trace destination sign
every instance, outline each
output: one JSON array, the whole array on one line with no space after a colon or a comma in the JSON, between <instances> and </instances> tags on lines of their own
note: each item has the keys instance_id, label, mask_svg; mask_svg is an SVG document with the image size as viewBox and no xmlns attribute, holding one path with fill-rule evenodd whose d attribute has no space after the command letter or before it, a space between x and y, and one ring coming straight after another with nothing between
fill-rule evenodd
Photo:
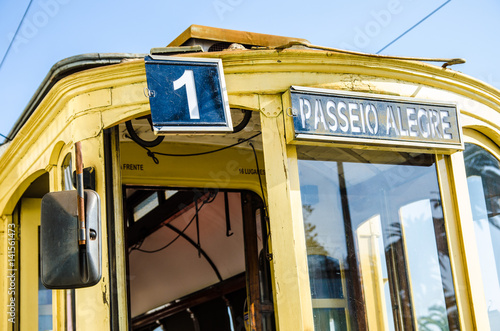
<instances>
[{"instance_id":1,"label":"destination sign","mask_svg":"<svg viewBox=\"0 0 500 331\"><path fill-rule=\"evenodd\" d=\"M446 148L462 149L461 133L456 105L405 98L359 93L300 87L293 86L290 90L294 123L295 136L299 139L328 140L342 140L360 143L402 144L428 147L430 146Z\"/></svg>"}]
</instances>

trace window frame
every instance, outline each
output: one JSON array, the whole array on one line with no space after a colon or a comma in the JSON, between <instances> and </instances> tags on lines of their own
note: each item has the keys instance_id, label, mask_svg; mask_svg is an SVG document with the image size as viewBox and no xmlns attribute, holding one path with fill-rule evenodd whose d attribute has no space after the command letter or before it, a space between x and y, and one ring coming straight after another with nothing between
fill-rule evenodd
<instances>
[{"instance_id":1,"label":"window frame","mask_svg":"<svg viewBox=\"0 0 500 331\"><path fill-rule=\"evenodd\" d=\"M487 328L490 329L488 312L483 283L482 271L478 261L479 261L479 254L476 237L473 231L470 236L468 236L470 244L473 248L475 256L468 255L469 265L472 258L475 268L470 268L470 272L469 276L471 279L470 284L472 295L476 302L469 304L478 312L477 314L482 320L483 325L487 325ZM500 146L488 136L484 133L470 128L464 128L463 130L464 144L469 143L484 149L500 162ZM472 208L469 196L467 177L465 173L465 161L463 158L464 175L468 205L470 212L470 220L472 230L473 218L471 208ZM471 237L473 237L474 241L470 241Z\"/></svg>"}]
</instances>

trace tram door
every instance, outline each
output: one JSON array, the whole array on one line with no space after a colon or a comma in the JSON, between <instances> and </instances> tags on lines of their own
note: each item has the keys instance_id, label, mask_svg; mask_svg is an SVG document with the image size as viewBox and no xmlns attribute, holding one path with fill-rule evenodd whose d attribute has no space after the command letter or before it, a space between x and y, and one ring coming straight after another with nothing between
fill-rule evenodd
<instances>
[{"instance_id":1,"label":"tram door","mask_svg":"<svg viewBox=\"0 0 500 331\"><path fill-rule=\"evenodd\" d=\"M154 188L131 186L125 186L124 192L127 229L128 259L129 311L133 330L176 330L183 331L226 330L230 331L245 330L271 330L272 323L270 313L263 312L263 308L270 307L269 271L266 267L264 240L266 236L266 229L262 215L262 203L259 197L251 192L189 189Z\"/></svg>"}]
</instances>

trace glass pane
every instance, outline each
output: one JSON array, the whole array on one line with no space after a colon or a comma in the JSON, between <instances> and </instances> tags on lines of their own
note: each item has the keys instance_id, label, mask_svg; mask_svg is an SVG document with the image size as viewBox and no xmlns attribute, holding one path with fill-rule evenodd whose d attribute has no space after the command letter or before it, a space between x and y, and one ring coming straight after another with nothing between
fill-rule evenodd
<instances>
[{"instance_id":1,"label":"glass pane","mask_svg":"<svg viewBox=\"0 0 500 331\"><path fill-rule=\"evenodd\" d=\"M42 331L48 330L52 330L52 290L46 289L39 278L38 302L38 312L39 330Z\"/></svg>"},{"instance_id":2,"label":"glass pane","mask_svg":"<svg viewBox=\"0 0 500 331\"><path fill-rule=\"evenodd\" d=\"M154 192L147 198L138 204L134 209L134 220L136 221L140 219L145 215L147 214L159 205L158 194L157 192Z\"/></svg>"},{"instance_id":3,"label":"glass pane","mask_svg":"<svg viewBox=\"0 0 500 331\"><path fill-rule=\"evenodd\" d=\"M432 326L439 326L438 330L447 329L446 307L446 300L452 301L450 305L454 309L455 302L453 284L449 267L449 259L447 252L446 242L439 237L444 234L444 229L437 229L444 224L437 220L442 220L442 215L433 215L433 211L441 213L440 202L433 199L426 199L411 203L401 208L400 212L407 252L407 266L410 276L412 289L414 309L416 313L419 330L433 330ZM445 268L445 272L441 274L441 268ZM441 267L440 262L447 267ZM440 243L444 247L439 247Z\"/></svg>"},{"instance_id":4,"label":"glass pane","mask_svg":"<svg viewBox=\"0 0 500 331\"><path fill-rule=\"evenodd\" d=\"M362 155L335 149L325 158L325 151L303 149L299 146L299 172L308 258L309 275L316 330L458 330L458 319L438 183L434 161L431 156L402 153L366 153Z\"/></svg>"},{"instance_id":5,"label":"glass pane","mask_svg":"<svg viewBox=\"0 0 500 331\"><path fill-rule=\"evenodd\" d=\"M73 189L72 176L72 162L71 153L68 153L65 157L61 165L61 170L62 186L63 190L71 190Z\"/></svg>"},{"instance_id":6,"label":"glass pane","mask_svg":"<svg viewBox=\"0 0 500 331\"><path fill-rule=\"evenodd\" d=\"M478 146L471 144L465 144L465 149L464 154L468 185L474 223L474 229L480 257L480 263L484 289L490 324L492 330L500 329L500 286L499 282L500 276L500 169L499 162L494 156L484 149Z\"/></svg>"}]
</instances>

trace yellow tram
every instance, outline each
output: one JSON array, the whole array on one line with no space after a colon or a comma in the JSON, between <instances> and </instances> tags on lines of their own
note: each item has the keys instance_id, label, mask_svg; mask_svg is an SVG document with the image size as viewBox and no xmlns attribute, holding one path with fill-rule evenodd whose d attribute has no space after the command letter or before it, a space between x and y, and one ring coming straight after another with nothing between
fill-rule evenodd
<instances>
[{"instance_id":1,"label":"yellow tram","mask_svg":"<svg viewBox=\"0 0 500 331\"><path fill-rule=\"evenodd\" d=\"M68 58L54 65L11 132L12 140L0 147L0 330L7 330L395 330L497 330L500 326L500 91L451 68L461 60L400 58L357 53L311 45L307 40L219 29L192 25L167 47L151 49L151 54L88 54ZM166 78L149 80L167 61L189 66L197 64L216 63L226 128L162 128L171 106L164 106L160 89L173 83ZM206 104L201 94L214 84L195 81L199 69L185 69L173 84L177 97L187 97L190 120L201 118ZM87 190L77 212L61 201L76 196L74 183ZM156 116L152 108L157 101L166 113ZM88 215L77 223L77 215Z\"/></svg>"}]
</instances>

